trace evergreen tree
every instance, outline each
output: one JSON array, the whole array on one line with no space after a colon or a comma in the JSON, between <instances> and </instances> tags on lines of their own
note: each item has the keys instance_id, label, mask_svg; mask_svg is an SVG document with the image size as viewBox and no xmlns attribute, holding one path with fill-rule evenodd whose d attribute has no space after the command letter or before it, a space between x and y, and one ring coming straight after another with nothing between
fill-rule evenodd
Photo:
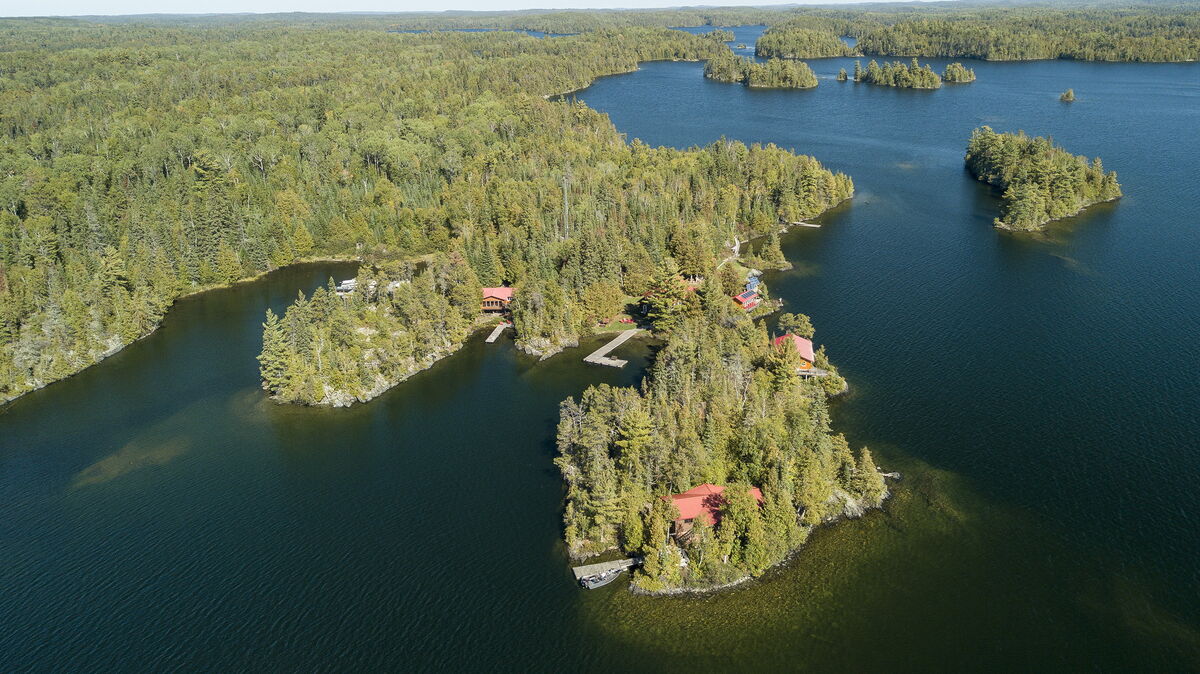
<instances>
[{"instance_id":1,"label":"evergreen tree","mask_svg":"<svg viewBox=\"0 0 1200 674\"><path fill-rule=\"evenodd\" d=\"M263 325L264 331L263 335L264 343L263 349L258 357L263 388L271 392L279 391L285 386L290 357L282 324L277 315L268 308L266 315L266 320Z\"/></svg>"},{"instance_id":2,"label":"evergreen tree","mask_svg":"<svg viewBox=\"0 0 1200 674\"><path fill-rule=\"evenodd\" d=\"M859 494L869 505L879 506L889 493L883 477L874 463L870 450L864 447L861 451L857 471L859 482Z\"/></svg>"}]
</instances>

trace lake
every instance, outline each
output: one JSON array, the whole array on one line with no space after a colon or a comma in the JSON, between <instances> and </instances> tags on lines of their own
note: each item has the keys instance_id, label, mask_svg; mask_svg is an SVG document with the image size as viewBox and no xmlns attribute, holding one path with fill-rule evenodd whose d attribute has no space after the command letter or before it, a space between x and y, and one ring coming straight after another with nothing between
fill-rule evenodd
<instances>
[{"instance_id":1,"label":"lake","mask_svg":"<svg viewBox=\"0 0 1200 674\"><path fill-rule=\"evenodd\" d=\"M1200 323L1200 189L1189 169L1200 152L1200 64L972 63L979 81L925 92L834 82L848 58L809 61L822 83L810 91L760 91L704 80L698 63L647 63L638 72L601 79L577 95L632 138L680 148L728 137L791 147L855 178L857 197L783 240L795 269L765 277L774 294L813 318L817 335L853 388L833 409L835 424L856 445L870 445L882 467L904 473L885 511L819 531L790 563L739 590L702 598L649 599L631 596L622 581L590 593L573 586L560 536L561 482L552 463L558 402L592 384L634 385L649 357L649 346L634 341L615 352L632 363L621 371L581 363L598 339L539 363L515 351L509 334L489 346L479 333L459 352L368 404L341 411L272 405L256 385L263 313L354 269L346 264L297 265L256 282L180 300L159 331L91 369L0 408L0 669L450 669L643 671L690 666L813 670L1184 669L1200 668L1200 528L1196 527L1200 394L1200 361L1191 348ZM1117 171L1127 197L1029 236L995 231L996 196L964 172L961 160L971 129L981 124L1044 135ZM1070 86L1080 99L1070 106L1056 100Z\"/></svg>"}]
</instances>

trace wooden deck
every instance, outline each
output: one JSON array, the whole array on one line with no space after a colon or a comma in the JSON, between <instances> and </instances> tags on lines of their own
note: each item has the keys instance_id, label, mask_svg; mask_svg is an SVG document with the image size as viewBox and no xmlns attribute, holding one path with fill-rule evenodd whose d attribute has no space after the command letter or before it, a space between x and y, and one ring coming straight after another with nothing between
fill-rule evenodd
<instances>
[{"instance_id":1,"label":"wooden deck","mask_svg":"<svg viewBox=\"0 0 1200 674\"><path fill-rule=\"evenodd\" d=\"M821 368L814 367L807 369L797 369L798 374L803 377L821 377L829 375L829 371Z\"/></svg>"},{"instance_id":2,"label":"wooden deck","mask_svg":"<svg viewBox=\"0 0 1200 674\"><path fill-rule=\"evenodd\" d=\"M497 325L494 329L486 339L485 341L488 343L492 343L496 341L500 335L509 325L502 323Z\"/></svg>"},{"instance_id":3,"label":"wooden deck","mask_svg":"<svg viewBox=\"0 0 1200 674\"><path fill-rule=\"evenodd\" d=\"M615 338L603 346L584 358L584 362L620 368L625 366L628 362L622 359L608 358L606 355L621 345L640 331L637 327L622 332Z\"/></svg>"},{"instance_id":4,"label":"wooden deck","mask_svg":"<svg viewBox=\"0 0 1200 674\"><path fill-rule=\"evenodd\" d=\"M641 559L636 557L631 558L590 564L574 567L572 570L576 580L580 580L584 578L616 569L629 569L641 564Z\"/></svg>"}]
</instances>

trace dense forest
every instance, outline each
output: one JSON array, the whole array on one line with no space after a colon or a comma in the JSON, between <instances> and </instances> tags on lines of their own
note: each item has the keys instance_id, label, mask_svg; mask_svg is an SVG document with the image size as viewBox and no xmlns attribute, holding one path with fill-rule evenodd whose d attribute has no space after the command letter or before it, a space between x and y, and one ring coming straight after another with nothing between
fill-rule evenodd
<instances>
[{"instance_id":1,"label":"dense forest","mask_svg":"<svg viewBox=\"0 0 1200 674\"><path fill-rule=\"evenodd\" d=\"M905 88L930 89L940 88L943 80L932 69L928 64L920 66L914 57L909 65L901 62L885 63L882 67L874 60L870 61L865 69L861 68L861 63L856 61L854 68L854 81L877 85Z\"/></svg>"},{"instance_id":2,"label":"dense forest","mask_svg":"<svg viewBox=\"0 0 1200 674\"><path fill-rule=\"evenodd\" d=\"M727 48L709 59L704 70L705 77L725 82L742 82L752 87L769 88L811 88L818 86L818 80L809 66L801 61L791 61L773 57L765 63L759 63L748 57L739 57Z\"/></svg>"},{"instance_id":3,"label":"dense forest","mask_svg":"<svg viewBox=\"0 0 1200 674\"><path fill-rule=\"evenodd\" d=\"M965 159L968 170L979 180L1003 190L1001 214L995 221L996 227L1015 230L1037 230L1047 222L1074 214L1093 204L1119 198L1122 194L1115 172L1106 173L1099 157L1089 162L1086 157L1072 155L1043 137L1031 138L1022 133L996 133L986 125L974 131L969 142Z\"/></svg>"},{"instance_id":4,"label":"dense forest","mask_svg":"<svg viewBox=\"0 0 1200 674\"><path fill-rule=\"evenodd\" d=\"M471 265L456 251L449 255L437 254L422 272L414 274L411 265L396 262L366 266L357 277L357 288L343 297L332 287L318 289L310 299L301 294L281 319L268 310L260 362L263 387L281 402L336 406L365 402L459 348L479 318L481 285Z\"/></svg>"},{"instance_id":5,"label":"dense forest","mask_svg":"<svg viewBox=\"0 0 1200 674\"><path fill-rule=\"evenodd\" d=\"M564 533L572 556L582 557L615 548L644 557L644 565L635 574L634 585L646 591L711 587L760 573L804 542L813 527L832 518L879 505L888 492L868 450L853 454L844 438L829 431L828 394L843 384L826 379L798 377L795 351L772 347L767 331L749 318L722 314L719 305L711 305L700 318L686 320L673 330L641 389L597 386L562 404L558 436L558 465L568 486ZM667 497L705 483L727 486L718 523L699 518L686 537L671 537L671 521L680 515ZM750 488L761 489L761 507L750 495ZM818 366L830 367L823 351L817 352Z\"/></svg>"},{"instance_id":6,"label":"dense forest","mask_svg":"<svg viewBox=\"0 0 1200 674\"><path fill-rule=\"evenodd\" d=\"M857 46L865 54L1006 60L1067 59L1105 61L1184 61L1200 59L1200 14L1195 5L1163 6L1147 5L1133 8L1089 8L1057 9L1041 7L1013 7L949 12L943 17L914 16L907 20L864 32Z\"/></svg>"},{"instance_id":7,"label":"dense forest","mask_svg":"<svg viewBox=\"0 0 1200 674\"><path fill-rule=\"evenodd\" d=\"M268 316L262 366L263 385L280 401L339 406L367 400L461 346L480 310L480 287L507 284L516 288L511 314L520 347L541 356L551 355L648 296L663 301L648 315L649 327L664 333L699 306L698 296L686 294L684 279L715 279L707 300L732 313L736 307L729 298L742 290L743 277L727 277L733 265L716 270L732 241L765 236L767 255L782 258L776 231L780 222L815 215L852 195L850 178L824 170L817 161L770 146L751 146L725 141L686 151L624 143L604 118L579 104L541 103L539 118L560 131L574 125L591 133L612 132L612 142L592 146L591 156L602 171L573 164L566 222L552 181L512 179L506 183L504 209L494 212L480 204L484 217L454 225L466 235L447 238L451 261L436 263L415 278L402 267L390 272L373 263L364 266L346 306L328 310L333 294L322 289L314 299L298 298L280 324ZM549 158L540 153L566 153L571 145L558 145L547 139L527 164L490 165L491 172L531 171ZM303 317L305 336L297 340L292 314ZM526 222L511 218L509 208L525 213ZM568 215L586 207L591 217ZM283 330L284 341L270 338Z\"/></svg>"},{"instance_id":8,"label":"dense forest","mask_svg":"<svg viewBox=\"0 0 1200 674\"><path fill-rule=\"evenodd\" d=\"M609 149L630 152L605 118L582 107L546 102L543 96L578 88L602 74L632 70L641 60L707 57L718 44L677 31L636 28L547 41L512 33L403 35L320 26L283 29L253 22L208 28L92 26L50 20L22 25L11 50L0 54L0 122L4 131L0 160L0 401L73 373L153 330L170 304L185 293L224 284L304 258L370 254L410 257L448 250L451 239L498 248L519 274L527 263L512 246L547 245L562 235L558 187L567 171L580 208L572 226L586 232L611 216L609 192L598 183L617 180L595 159ZM753 193L723 196L721 226L731 227L735 216L761 227L779 209L800 212L817 207L791 196L777 198L774 183ZM76 42L103 46L73 48Z\"/></svg>"},{"instance_id":9,"label":"dense forest","mask_svg":"<svg viewBox=\"0 0 1200 674\"><path fill-rule=\"evenodd\" d=\"M949 83L968 83L973 82L977 79L974 70L965 67L960 63L956 62L947 65L941 76L943 81Z\"/></svg>"},{"instance_id":10,"label":"dense forest","mask_svg":"<svg viewBox=\"0 0 1200 674\"><path fill-rule=\"evenodd\" d=\"M854 56L857 52L832 32L785 24L765 31L756 44L756 55L765 58L774 57L790 59L798 59Z\"/></svg>"},{"instance_id":11,"label":"dense forest","mask_svg":"<svg viewBox=\"0 0 1200 674\"><path fill-rule=\"evenodd\" d=\"M1 20L0 111L4 142L0 152L0 401L75 372L153 330L170 304L183 294L245 278L296 260L379 251L402 257L446 250L451 235L478 241L447 222L475 220L481 203L494 210L501 187L450 189L469 167L511 154L517 139L545 132L536 98L579 88L599 75L632 70L641 59L708 59L725 49L715 40L639 26L765 24L823 32L824 45L837 35L855 35L863 52L1004 58L1182 60L1200 57L1200 14L1194 7L1149 5L1120 9L913 7L736 9L670 11L473 13L381 16L270 15L252 18L223 16ZM541 41L514 33L387 34L387 28L441 29L463 27L520 28L584 34ZM550 200L570 162L547 155L537 174L544 222L560 221ZM754 73L756 85L807 83L807 73L769 66ZM759 220L769 217L760 195L748 209ZM586 200L585 184L568 188Z\"/></svg>"}]
</instances>

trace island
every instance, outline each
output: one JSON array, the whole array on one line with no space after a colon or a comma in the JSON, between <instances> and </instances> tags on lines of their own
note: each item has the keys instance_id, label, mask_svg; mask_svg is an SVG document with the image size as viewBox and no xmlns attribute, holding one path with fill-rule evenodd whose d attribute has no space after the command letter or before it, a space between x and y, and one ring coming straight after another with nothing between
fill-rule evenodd
<instances>
[{"instance_id":1,"label":"island","mask_svg":"<svg viewBox=\"0 0 1200 674\"><path fill-rule=\"evenodd\" d=\"M862 69L860 61L855 61L854 72L854 81L869 84L903 88L926 89L935 89L941 87L942 79L932 69L928 64L920 66L914 57L909 65L902 62L885 63L882 67L874 59L869 62L866 69Z\"/></svg>"},{"instance_id":2,"label":"island","mask_svg":"<svg viewBox=\"0 0 1200 674\"><path fill-rule=\"evenodd\" d=\"M709 59L703 72L705 77L723 82L744 83L748 86L760 88L788 88L797 89L812 88L818 86L818 80L809 66L801 61L791 61L773 57L765 63L758 63L748 57L739 57L726 47L723 52Z\"/></svg>"},{"instance_id":3,"label":"island","mask_svg":"<svg viewBox=\"0 0 1200 674\"><path fill-rule=\"evenodd\" d=\"M968 83L973 82L977 79L974 70L965 67L960 63L956 62L947 65L941 76L943 81L949 83Z\"/></svg>"},{"instance_id":4,"label":"island","mask_svg":"<svg viewBox=\"0 0 1200 674\"><path fill-rule=\"evenodd\" d=\"M1001 215L993 222L998 229L1029 231L1041 229L1048 222L1076 214L1094 204L1118 199L1123 195L1115 172L1105 172L1100 157L1090 161L1085 157L1072 155L1043 137L1030 138L1023 133L996 133L987 125L973 131L968 145L965 160L968 171L977 179L1001 189Z\"/></svg>"},{"instance_id":5,"label":"island","mask_svg":"<svg viewBox=\"0 0 1200 674\"><path fill-rule=\"evenodd\" d=\"M1075 91L1071 88L1069 88L1060 95L1059 100L1065 103L1073 103L1076 99Z\"/></svg>"},{"instance_id":6,"label":"island","mask_svg":"<svg viewBox=\"0 0 1200 674\"><path fill-rule=\"evenodd\" d=\"M812 58L847 57L856 55L856 51L840 39L834 32L802 27L794 24L785 23L777 26L773 26L763 33L756 43L755 52L756 56L767 58L801 59Z\"/></svg>"},{"instance_id":7,"label":"island","mask_svg":"<svg viewBox=\"0 0 1200 674\"><path fill-rule=\"evenodd\" d=\"M616 550L642 562L632 577L635 591L659 595L727 587L761 574L803 544L815 527L880 506L889 492L868 448L853 452L844 437L830 430L828 398L845 387L821 349L813 351L811 323L800 314L781 317L779 327L794 331L774 334L748 316L729 316L723 297L714 302L706 297L702 311L672 326L668 345L660 352L642 388L595 386L561 406L557 463L567 487L563 537L574 560Z\"/></svg>"}]
</instances>

